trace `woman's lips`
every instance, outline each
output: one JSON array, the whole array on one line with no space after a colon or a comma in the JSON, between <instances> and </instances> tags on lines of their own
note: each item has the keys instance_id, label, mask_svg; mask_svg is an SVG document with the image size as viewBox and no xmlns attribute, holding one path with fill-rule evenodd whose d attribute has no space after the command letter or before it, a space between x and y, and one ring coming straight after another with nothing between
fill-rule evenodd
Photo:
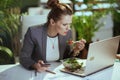
<instances>
[{"instance_id":1,"label":"woman's lips","mask_svg":"<svg viewBox=\"0 0 120 80\"><path fill-rule=\"evenodd\" d=\"M67 34L67 32L64 32L64 34Z\"/></svg>"}]
</instances>

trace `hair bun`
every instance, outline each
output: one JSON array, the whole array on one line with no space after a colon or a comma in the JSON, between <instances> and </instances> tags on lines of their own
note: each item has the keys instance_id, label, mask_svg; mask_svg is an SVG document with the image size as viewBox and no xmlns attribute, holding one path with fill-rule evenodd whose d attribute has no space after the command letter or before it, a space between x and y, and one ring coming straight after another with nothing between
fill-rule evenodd
<instances>
[{"instance_id":1,"label":"hair bun","mask_svg":"<svg viewBox=\"0 0 120 80\"><path fill-rule=\"evenodd\" d=\"M47 4L49 8L50 7L52 8L55 7L59 4L59 0L48 0Z\"/></svg>"}]
</instances>

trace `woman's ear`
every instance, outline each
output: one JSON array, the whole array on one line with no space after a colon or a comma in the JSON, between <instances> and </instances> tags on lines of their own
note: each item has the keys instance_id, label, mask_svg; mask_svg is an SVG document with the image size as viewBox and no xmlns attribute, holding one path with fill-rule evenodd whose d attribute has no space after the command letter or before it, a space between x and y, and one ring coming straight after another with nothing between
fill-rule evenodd
<instances>
[{"instance_id":1,"label":"woman's ear","mask_svg":"<svg viewBox=\"0 0 120 80\"><path fill-rule=\"evenodd\" d=\"M55 24L55 21L52 19L50 19L50 24L53 25Z\"/></svg>"}]
</instances>

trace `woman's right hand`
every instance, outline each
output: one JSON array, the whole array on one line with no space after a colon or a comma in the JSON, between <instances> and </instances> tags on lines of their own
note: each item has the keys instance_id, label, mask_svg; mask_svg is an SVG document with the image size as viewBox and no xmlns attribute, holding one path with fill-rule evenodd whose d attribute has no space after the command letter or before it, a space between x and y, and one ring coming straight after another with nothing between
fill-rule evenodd
<instances>
[{"instance_id":1,"label":"woman's right hand","mask_svg":"<svg viewBox=\"0 0 120 80\"><path fill-rule=\"evenodd\" d=\"M43 72L47 70L49 66L42 66L45 64L42 60L38 60L38 62L33 65L33 68L38 72Z\"/></svg>"}]
</instances>

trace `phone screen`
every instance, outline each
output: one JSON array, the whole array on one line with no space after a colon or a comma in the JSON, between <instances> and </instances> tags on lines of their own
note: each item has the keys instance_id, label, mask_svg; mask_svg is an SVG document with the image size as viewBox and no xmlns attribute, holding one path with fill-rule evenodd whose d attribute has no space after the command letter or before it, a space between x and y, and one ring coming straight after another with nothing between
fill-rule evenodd
<instances>
[{"instance_id":1,"label":"phone screen","mask_svg":"<svg viewBox=\"0 0 120 80\"><path fill-rule=\"evenodd\" d=\"M48 67L52 64L46 63L45 64L41 64L43 65L41 66Z\"/></svg>"}]
</instances>

